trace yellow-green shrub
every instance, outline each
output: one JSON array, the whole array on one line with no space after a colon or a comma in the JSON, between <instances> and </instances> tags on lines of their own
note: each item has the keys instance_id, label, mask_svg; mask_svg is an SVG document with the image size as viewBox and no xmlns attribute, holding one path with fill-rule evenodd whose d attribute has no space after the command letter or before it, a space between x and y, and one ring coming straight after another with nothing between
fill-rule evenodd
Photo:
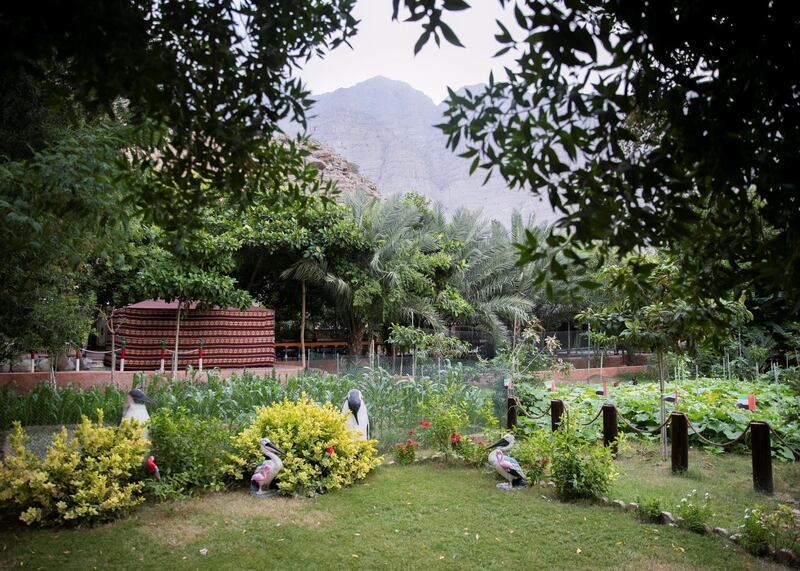
<instances>
[{"instance_id":1,"label":"yellow-green shrub","mask_svg":"<svg viewBox=\"0 0 800 571\"><path fill-rule=\"evenodd\" d=\"M71 438L64 427L57 433L42 460L25 448L26 435L20 424L15 422L10 441L14 455L7 457L0 466L0 505L19 514L19 519L28 524L47 525L76 524L115 519L143 501L141 494L142 484L138 479L142 476L142 461L149 441L142 439L143 428L135 422L124 422L119 428L103 426L102 411L98 410L98 421L94 423L84 416Z\"/></svg>"},{"instance_id":2,"label":"yellow-green shrub","mask_svg":"<svg viewBox=\"0 0 800 571\"><path fill-rule=\"evenodd\" d=\"M250 473L263 458L259 448L259 439L267 437L286 453L282 458L284 466L275 481L281 492L299 495L314 495L347 486L364 477L370 470L381 462L375 447L376 441L356 438L345 428L346 417L330 404L319 405L302 395L297 402L284 401L258 410L253 423L234 438L235 453L230 458L242 473ZM325 450L333 448L333 454L325 459Z\"/></svg>"}]
</instances>

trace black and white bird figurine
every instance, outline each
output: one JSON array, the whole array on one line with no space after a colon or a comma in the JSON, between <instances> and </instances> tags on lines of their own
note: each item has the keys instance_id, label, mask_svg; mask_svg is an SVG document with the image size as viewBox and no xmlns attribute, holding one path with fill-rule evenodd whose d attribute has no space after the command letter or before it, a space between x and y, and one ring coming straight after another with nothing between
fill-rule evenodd
<instances>
[{"instance_id":1,"label":"black and white bird figurine","mask_svg":"<svg viewBox=\"0 0 800 571\"><path fill-rule=\"evenodd\" d=\"M514 488L520 488L526 486L526 477L518 461L506 454L514 445L515 439L513 435L509 433L488 447L489 450L495 449L488 456L489 462L507 482L497 484L497 488L506 490Z\"/></svg>"},{"instance_id":2,"label":"black and white bird figurine","mask_svg":"<svg viewBox=\"0 0 800 571\"><path fill-rule=\"evenodd\" d=\"M283 467L283 463L279 455L285 455L284 451L271 442L270 438L262 438L260 441L260 450L266 459L258 465L254 473L251 477L251 495L262 496L273 495L275 492L269 490L269 486Z\"/></svg>"},{"instance_id":3,"label":"black and white bird figurine","mask_svg":"<svg viewBox=\"0 0 800 571\"><path fill-rule=\"evenodd\" d=\"M368 440L369 422L367 408L361 392L357 389L351 389L348 394L341 407L342 414L347 414L346 427L355 435L363 440Z\"/></svg>"},{"instance_id":4,"label":"black and white bird figurine","mask_svg":"<svg viewBox=\"0 0 800 571\"><path fill-rule=\"evenodd\" d=\"M134 419L145 426L145 432L142 437L149 440L149 434L147 428L150 418L146 405L149 404L155 404L155 402L147 397L144 392L139 389L132 389L126 396L123 402L123 408L122 417L120 423L126 420Z\"/></svg>"}]
</instances>

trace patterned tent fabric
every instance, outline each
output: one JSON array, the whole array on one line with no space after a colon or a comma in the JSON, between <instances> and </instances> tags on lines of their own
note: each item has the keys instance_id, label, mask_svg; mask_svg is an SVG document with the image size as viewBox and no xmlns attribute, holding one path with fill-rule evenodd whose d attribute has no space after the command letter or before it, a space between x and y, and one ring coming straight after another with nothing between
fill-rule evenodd
<instances>
[{"instance_id":1,"label":"patterned tent fabric","mask_svg":"<svg viewBox=\"0 0 800 571\"><path fill-rule=\"evenodd\" d=\"M178 368L182 369L189 365L198 366L198 339L203 341L203 369L218 368L254 368L273 367L275 359L274 337L275 333L274 310L254 306L244 312L234 308L198 311L194 303L188 310L184 309L181 315ZM159 370L161 341L166 341L165 366L169 371L175 342L177 302L168 303L158 300L150 300L125 307L117 313L115 320L117 325L116 340L118 351L122 339L126 340L125 371L150 371ZM109 354L105 358L105 365L110 366L111 358ZM109 335L107 349L111 349Z\"/></svg>"}]
</instances>

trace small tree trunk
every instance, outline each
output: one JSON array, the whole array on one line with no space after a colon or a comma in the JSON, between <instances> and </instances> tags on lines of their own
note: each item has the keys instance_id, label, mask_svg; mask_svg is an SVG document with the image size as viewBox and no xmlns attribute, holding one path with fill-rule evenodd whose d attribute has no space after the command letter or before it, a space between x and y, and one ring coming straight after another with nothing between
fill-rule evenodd
<instances>
[{"instance_id":1,"label":"small tree trunk","mask_svg":"<svg viewBox=\"0 0 800 571\"><path fill-rule=\"evenodd\" d=\"M663 424L666 418L665 393L664 362L663 364L663 351L659 350L657 354L658 360L659 377L660 399L660 417L659 424ZM660 434L660 450L663 462L667 460L667 429L665 424L661 429Z\"/></svg>"},{"instance_id":2,"label":"small tree trunk","mask_svg":"<svg viewBox=\"0 0 800 571\"><path fill-rule=\"evenodd\" d=\"M177 378L178 367L179 351L179 337L180 329L181 307L182 302L178 299L178 305L176 319L176 326L175 345L173 357L172 378L174 382Z\"/></svg>"},{"instance_id":3,"label":"small tree trunk","mask_svg":"<svg viewBox=\"0 0 800 571\"><path fill-rule=\"evenodd\" d=\"M301 283L301 309L300 332L301 358L301 366L304 371L307 367L305 346L305 329L306 307L306 284L304 279Z\"/></svg>"},{"instance_id":4,"label":"small tree trunk","mask_svg":"<svg viewBox=\"0 0 800 571\"><path fill-rule=\"evenodd\" d=\"M351 329L350 345L349 349L352 355L357 356L361 355L363 349L362 344L362 340L365 328L362 326L356 326L354 325Z\"/></svg>"},{"instance_id":5,"label":"small tree trunk","mask_svg":"<svg viewBox=\"0 0 800 571\"><path fill-rule=\"evenodd\" d=\"M116 368L116 354L115 333L113 329L111 331L111 383L114 388L116 388L115 372Z\"/></svg>"}]
</instances>

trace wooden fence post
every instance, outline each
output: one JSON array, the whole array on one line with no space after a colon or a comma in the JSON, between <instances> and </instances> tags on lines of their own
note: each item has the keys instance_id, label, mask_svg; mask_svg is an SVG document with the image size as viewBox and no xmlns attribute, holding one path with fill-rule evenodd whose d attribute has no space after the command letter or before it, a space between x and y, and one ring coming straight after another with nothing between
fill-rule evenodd
<instances>
[{"instance_id":1,"label":"wooden fence post","mask_svg":"<svg viewBox=\"0 0 800 571\"><path fill-rule=\"evenodd\" d=\"M613 455L616 456L618 449L616 440L618 433L618 429L617 410L614 404L603 404L602 410L603 422L603 440L604 446L608 447L611 446Z\"/></svg>"},{"instance_id":2,"label":"wooden fence post","mask_svg":"<svg viewBox=\"0 0 800 571\"><path fill-rule=\"evenodd\" d=\"M670 416L671 436L671 468L673 473L685 472L688 468L688 424L686 415L678 411L673 411Z\"/></svg>"},{"instance_id":3,"label":"wooden fence post","mask_svg":"<svg viewBox=\"0 0 800 571\"><path fill-rule=\"evenodd\" d=\"M774 490L773 483L771 449L770 430L768 423L760 421L754 421L750 423L751 431L751 439L753 482L754 490L767 493L772 494Z\"/></svg>"},{"instance_id":4,"label":"wooden fence post","mask_svg":"<svg viewBox=\"0 0 800 571\"><path fill-rule=\"evenodd\" d=\"M564 402L560 399L552 399L551 402L551 426L553 433L557 430L561 424L564 411Z\"/></svg>"},{"instance_id":5,"label":"wooden fence post","mask_svg":"<svg viewBox=\"0 0 800 571\"><path fill-rule=\"evenodd\" d=\"M517 411L516 402L513 396L509 395L507 397L507 429L512 430L516 427L517 421Z\"/></svg>"}]
</instances>

